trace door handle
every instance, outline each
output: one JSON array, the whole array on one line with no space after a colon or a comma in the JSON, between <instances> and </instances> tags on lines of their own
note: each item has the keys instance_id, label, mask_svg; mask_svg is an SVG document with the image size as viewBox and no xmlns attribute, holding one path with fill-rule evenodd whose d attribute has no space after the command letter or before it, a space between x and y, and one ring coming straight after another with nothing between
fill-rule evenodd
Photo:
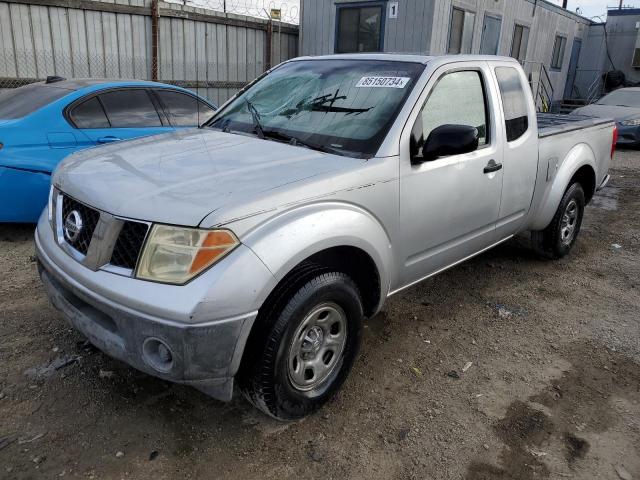
<instances>
[{"instance_id":1,"label":"door handle","mask_svg":"<svg viewBox=\"0 0 640 480\"><path fill-rule=\"evenodd\" d=\"M97 143L103 144L115 142L122 140L120 138L113 136L105 136L97 139Z\"/></svg>"},{"instance_id":2,"label":"door handle","mask_svg":"<svg viewBox=\"0 0 640 480\"><path fill-rule=\"evenodd\" d=\"M500 163L496 163L492 158L486 166L485 166L483 171L485 174L492 173L498 171L502 169L502 164Z\"/></svg>"}]
</instances>

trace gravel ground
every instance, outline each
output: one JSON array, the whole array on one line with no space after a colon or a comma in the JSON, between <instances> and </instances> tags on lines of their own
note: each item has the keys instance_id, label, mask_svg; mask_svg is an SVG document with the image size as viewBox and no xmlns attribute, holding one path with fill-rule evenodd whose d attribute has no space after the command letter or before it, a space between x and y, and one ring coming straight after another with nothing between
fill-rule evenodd
<instances>
[{"instance_id":1,"label":"gravel ground","mask_svg":"<svg viewBox=\"0 0 640 480\"><path fill-rule=\"evenodd\" d=\"M142 374L97 352L64 323L47 301L38 280L33 255L32 226L0 226L0 478L225 478L509 479L640 479L640 152L622 151L616 155L610 184L588 208L580 237L570 257L557 262L537 260L529 251L526 238L517 239L391 298L382 312L367 323L360 358L338 397L316 415L296 423L279 423L262 416L240 398L228 404L219 403L189 388L173 385Z\"/></svg>"}]
</instances>

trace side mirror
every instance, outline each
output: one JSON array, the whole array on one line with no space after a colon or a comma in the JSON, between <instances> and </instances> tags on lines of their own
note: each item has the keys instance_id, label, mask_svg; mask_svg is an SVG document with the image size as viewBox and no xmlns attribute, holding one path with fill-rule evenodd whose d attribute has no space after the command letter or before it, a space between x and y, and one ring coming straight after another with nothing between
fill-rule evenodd
<instances>
[{"instance_id":1,"label":"side mirror","mask_svg":"<svg viewBox=\"0 0 640 480\"><path fill-rule=\"evenodd\" d=\"M432 131L422 146L422 154L412 158L413 163L420 163L426 161L430 161L440 157L472 152L478 149L479 141L479 133L477 128L465 125L454 125L448 124L439 126Z\"/></svg>"}]
</instances>

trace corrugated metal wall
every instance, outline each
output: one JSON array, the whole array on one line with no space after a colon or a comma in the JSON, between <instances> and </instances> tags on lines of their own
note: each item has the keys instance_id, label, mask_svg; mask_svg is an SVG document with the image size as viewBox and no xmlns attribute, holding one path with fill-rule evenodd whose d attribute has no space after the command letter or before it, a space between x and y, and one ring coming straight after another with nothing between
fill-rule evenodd
<instances>
[{"instance_id":1,"label":"corrugated metal wall","mask_svg":"<svg viewBox=\"0 0 640 480\"><path fill-rule=\"evenodd\" d=\"M498 55L510 55L515 23L531 27L526 58L529 70L534 70L534 63L543 63L549 69L556 34L563 35L567 40L562 70L549 72L556 99L562 99L574 39L584 37L590 22L560 8L539 0L536 5L533 0L399 0L398 19L385 19L384 50L388 52L405 52L431 54L443 54L447 52L452 7L456 6L474 12L475 18L472 52L479 53L485 13L502 18ZM301 54L325 54L334 52L336 5L363 0L303 0L301 20Z\"/></svg>"},{"instance_id":2,"label":"corrugated metal wall","mask_svg":"<svg viewBox=\"0 0 640 480\"><path fill-rule=\"evenodd\" d=\"M434 24L442 27L433 30L431 54L443 54L447 52L451 8L455 6L473 11L476 15L472 51L478 52L481 44L484 16L488 13L502 18L501 33L498 54L508 56L511 52L511 47L516 23L529 27L530 31L526 60L529 64L524 67L536 75L534 64L542 63L547 67L554 89L555 99L561 99L564 91L574 39L584 37L589 22L585 20L577 20L576 16L557 8L546 8L541 2L537 5L527 0L437 0L434 14ZM562 70L553 70L549 68L556 35L561 35L567 38Z\"/></svg>"},{"instance_id":3,"label":"corrugated metal wall","mask_svg":"<svg viewBox=\"0 0 640 480\"><path fill-rule=\"evenodd\" d=\"M67 77L94 77L152 79L152 20L149 0L121 0L117 3L91 2L91 9L68 8L68 0L38 0L39 5L28 4L28 0L0 1L0 87L14 86L55 74ZM232 14L220 14L211 11L160 2L158 78L162 81L179 84L193 90L217 103L222 103L243 85L252 80L265 70L267 36L266 21ZM298 48L297 27L289 25L280 26L276 21L273 29L272 42L272 65L296 56Z\"/></svg>"}]
</instances>

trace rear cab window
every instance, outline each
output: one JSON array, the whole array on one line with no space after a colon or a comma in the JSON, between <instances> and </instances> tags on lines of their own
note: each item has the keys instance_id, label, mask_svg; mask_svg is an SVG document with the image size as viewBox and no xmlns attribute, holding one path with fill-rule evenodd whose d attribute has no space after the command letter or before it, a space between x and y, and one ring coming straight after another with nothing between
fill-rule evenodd
<instances>
[{"instance_id":1,"label":"rear cab window","mask_svg":"<svg viewBox=\"0 0 640 480\"><path fill-rule=\"evenodd\" d=\"M508 143L514 141L523 136L527 131L529 126L528 111L528 105L520 75L518 70L512 67L496 67L495 72L499 87L505 120L505 126Z\"/></svg>"},{"instance_id":2,"label":"rear cab window","mask_svg":"<svg viewBox=\"0 0 640 480\"><path fill-rule=\"evenodd\" d=\"M21 87L4 91L0 93L0 119L18 119L30 114L72 92L71 90L41 83L35 83Z\"/></svg>"}]
</instances>

